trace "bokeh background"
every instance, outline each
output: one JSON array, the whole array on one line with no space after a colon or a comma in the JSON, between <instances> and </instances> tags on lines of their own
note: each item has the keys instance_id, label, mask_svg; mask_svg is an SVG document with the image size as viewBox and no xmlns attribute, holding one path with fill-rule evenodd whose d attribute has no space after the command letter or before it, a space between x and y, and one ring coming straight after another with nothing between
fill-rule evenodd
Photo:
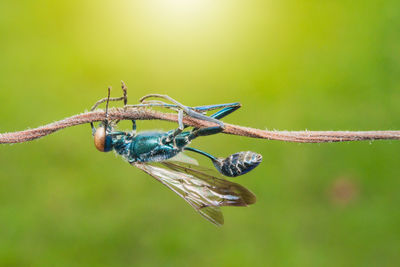
<instances>
[{"instance_id":1,"label":"bokeh background","mask_svg":"<svg viewBox=\"0 0 400 267\"><path fill-rule=\"evenodd\" d=\"M261 128L288 130L400 130L400 1L331 1L180 0L106 1L17 1L1 0L0 5L0 133L36 127L89 109L95 101L105 96L107 86L113 86L113 96L120 96L120 79L129 86L129 103L135 103L142 96L149 93L167 94L190 106L241 101L243 108L226 118L226 122ZM0 146L0 266L7 266L211 266L399 266L400 246L400 142L394 141L324 144L297 144L220 135L195 140L193 146L222 157L241 150L252 150L263 154L264 162L252 172L235 180L253 190L259 201L249 208L224 208L225 226L218 228L205 221L182 200L156 181L112 154L102 154L95 150L88 124L64 130L34 142ZM160 122L138 122L139 129L172 129L176 124Z\"/></svg>"}]
</instances>

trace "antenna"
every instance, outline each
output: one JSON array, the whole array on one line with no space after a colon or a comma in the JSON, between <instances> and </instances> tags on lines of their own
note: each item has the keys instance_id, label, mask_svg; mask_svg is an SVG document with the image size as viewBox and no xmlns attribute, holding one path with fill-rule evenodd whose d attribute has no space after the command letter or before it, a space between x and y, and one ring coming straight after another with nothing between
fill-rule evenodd
<instances>
[{"instance_id":1,"label":"antenna","mask_svg":"<svg viewBox=\"0 0 400 267\"><path fill-rule=\"evenodd\" d=\"M106 105L105 120L105 128L107 131L108 123L108 108L109 104L110 96L111 87L108 87L108 93Z\"/></svg>"},{"instance_id":2,"label":"antenna","mask_svg":"<svg viewBox=\"0 0 400 267\"><path fill-rule=\"evenodd\" d=\"M122 81L121 80L121 85L123 92L124 107L126 108L127 102L127 89L126 84Z\"/></svg>"}]
</instances>

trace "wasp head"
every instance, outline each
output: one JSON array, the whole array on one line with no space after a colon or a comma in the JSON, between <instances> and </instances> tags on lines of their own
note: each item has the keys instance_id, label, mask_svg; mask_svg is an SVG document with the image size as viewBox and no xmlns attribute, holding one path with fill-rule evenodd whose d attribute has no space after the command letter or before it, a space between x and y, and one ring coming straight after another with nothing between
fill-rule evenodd
<instances>
[{"instance_id":1,"label":"wasp head","mask_svg":"<svg viewBox=\"0 0 400 267\"><path fill-rule=\"evenodd\" d=\"M94 134L94 142L95 146L99 151L103 152L107 152L111 151L113 147L112 142L112 136L108 134L111 130L111 126L106 126L103 122L96 130Z\"/></svg>"}]
</instances>

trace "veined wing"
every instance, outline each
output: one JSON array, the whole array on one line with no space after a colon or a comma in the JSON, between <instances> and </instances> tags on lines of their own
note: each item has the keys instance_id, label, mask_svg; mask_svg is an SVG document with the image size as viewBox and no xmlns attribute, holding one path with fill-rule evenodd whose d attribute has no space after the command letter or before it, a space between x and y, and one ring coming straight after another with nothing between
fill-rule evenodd
<instances>
[{"instance_id":1,"label":"veined wing","mask_svg":"<svg viewBox=\"0 0 400 267\"><path fill-rule=\"evenodd\" d=\"M217 176L221 176L217 172L201 166L195 166L183 163L177 162L178 163L166 161L161 163L163 165L172 170L196 179L200 181L199 185L204 187L212 193L221 198L217 200L219 204L214 206L246 206L252 204L256 202L256 198L254 194L244 187L239 184L228 181Z\"/></svg>"},{"instance_id":2,"label":"veined wing","mask_svg":"<svg viewBox=\"0 0 400 267\"><path fill-rule=\"evenodd\" d=\"M179 195L184 199L197 211L205 218L218 226L222 225L224 221L220 206L246 206L255 203L256 197L248 190L244 187L238 184L222 179L215 177L197 170L192 169L170 162L163 162L158 165L143 163L132 163L132 164L150 175Z\"/></svg>"},{"instance_id":3,"label":"veined wing","mask_svg":"<svg viewBox=\"0 0 400 267\"><path fill-rule=\"evenodd\" d=\"M171 161L178 162L191 165L199 165L198 161L195 159L189 156L183 152L180 152L175 156L170 159L166 160L169 161Z\"/></svg>"}]
</instances>

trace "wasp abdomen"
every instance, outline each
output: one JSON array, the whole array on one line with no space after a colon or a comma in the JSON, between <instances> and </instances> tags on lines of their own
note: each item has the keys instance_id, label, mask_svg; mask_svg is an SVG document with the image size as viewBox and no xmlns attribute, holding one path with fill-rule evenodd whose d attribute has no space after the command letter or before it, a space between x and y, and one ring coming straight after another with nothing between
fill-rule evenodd
<instances>
[{"instance_id":1,"label":"wasp abdomen","mask_svg":"<svg viewBox=\"0 0 400 267\"><path fill-rule=\"evenodd\" d=\"M250 171L256 167L261 163L262 159L262 155L251 151L243 151L245 152L240 152L233 154L228 157L224 159L220 158L212 161L219 172L226 176L233 177L239 176L244 174Z\"/></svg>"}]
</instances>

